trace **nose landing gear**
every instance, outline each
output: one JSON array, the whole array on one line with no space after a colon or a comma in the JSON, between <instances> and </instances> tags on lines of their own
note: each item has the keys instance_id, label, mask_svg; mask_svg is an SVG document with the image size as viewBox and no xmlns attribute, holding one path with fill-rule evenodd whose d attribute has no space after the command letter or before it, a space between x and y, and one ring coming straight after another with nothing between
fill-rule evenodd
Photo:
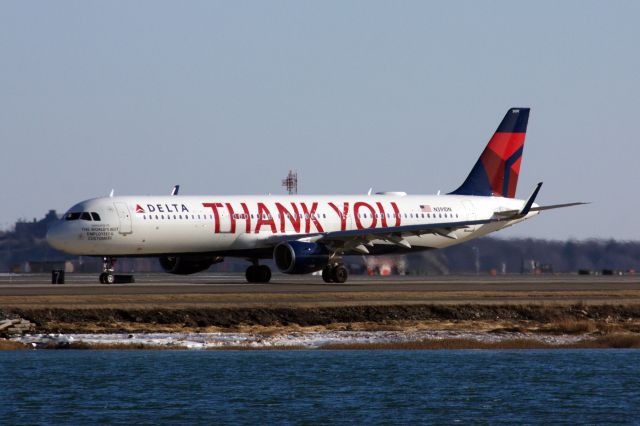
<instances>
[{"instance_id":1,"label":"nose landing gear","mask_svg":"<svg viewBox=\"0 0 640 426\"><path fill-rule=\"evenodd\" d=\"M114 268L115 258L111 257L103 257L103 272L99 275L99 280L101 284L113 284L115 281Z\"/></svg>"},{"instance_id":2,"label":"nose landing gear","mask_svg":"<svg viewBox=\"0 0 640 426\"><path fill-rule=\"evenodd\" d=\"M114 266L116 259L113 257L107 257L106 255L103 259L103 272L99 275L99 280L101 284L128 283L134 283L135 281L133 275L114 275Z\"/></svg>"}]
</instances>

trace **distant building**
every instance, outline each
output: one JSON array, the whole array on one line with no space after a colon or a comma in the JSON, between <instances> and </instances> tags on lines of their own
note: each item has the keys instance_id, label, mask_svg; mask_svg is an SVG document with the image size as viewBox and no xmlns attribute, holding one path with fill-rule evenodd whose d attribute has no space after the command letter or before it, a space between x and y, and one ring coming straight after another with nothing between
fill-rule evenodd
<instances>
[{"instance_id":1,"label":"distant building","mask_svg":"<svg viewBox=\"0 0 640 426\"><path fill-rule=\"evenodd\" d=\"M34 218L32 222L18 221L15 225L15 236L18 238L32 238L41 239L45 238L48 227L51 223L58 220L58 216L55 210L49 210L45 217L39 221Z\"/></svg>"}]
</instances>

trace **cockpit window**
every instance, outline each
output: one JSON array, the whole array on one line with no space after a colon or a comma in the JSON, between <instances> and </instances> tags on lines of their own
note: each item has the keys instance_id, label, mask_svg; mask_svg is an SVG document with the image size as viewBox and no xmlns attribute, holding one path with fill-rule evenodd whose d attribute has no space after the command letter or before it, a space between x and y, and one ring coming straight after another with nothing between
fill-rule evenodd
<instances>
[{"instance_id":1,"label":"cockpit window","mask_svg":"<svg viewBox=\"0 0 640 426\"><path fill-rule=\"evenodd\" d=\"M80 212L69 212L64 219L69 221L72 220L77 220L80 218L81 214Z\"/></svg>"},{"instance_id":2,"label":"cockpit window","mask_svg":"<svg viewBox=\"0 0 640 426\"><path fill-rule=\"evenodd\" d=\"M98 213L94 212L91 212L91 215L94 221L100 221L101 219Z\"/></svg>"},{"instance_id":3,"label":"cockpit window","mask_svg":"<svg viewBox=\"0 0 640 426\"><path fill-rule=\"evenodd\" d=\"M89 212L82 212L80 218L83 220L90 221L92 220L91 216Z\"/></svg>"}]
</instances>

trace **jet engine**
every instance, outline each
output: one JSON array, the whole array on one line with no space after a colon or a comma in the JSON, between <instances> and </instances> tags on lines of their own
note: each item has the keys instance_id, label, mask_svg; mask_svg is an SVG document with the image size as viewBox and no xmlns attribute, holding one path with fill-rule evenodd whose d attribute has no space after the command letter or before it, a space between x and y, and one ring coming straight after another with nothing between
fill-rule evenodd
<instances>
[{"instance_id":1,"label":"jet engine","mask_svg":"<svg viewBox=\"0 0 640 426\"><path fill-rule=\"evenodd\" d=\"M160 264L164 271L168 273L180 275L187 275L207 270L212 264L218 263L223 261L224 257L202 256L195 256L191 255L177 256L166 255L159 258Z\"/></svg>"},{"instance_id":2,"label":"jet engine","mask_svg":"<svg viewBox=\"0 0 640 426\"><path fill-rule=\"evenodd\" d=\"M315 243L296 241L290 241L281 243L275 247L273 254L274 261L279 270L284 273L291 274L305 274L321 270L328 264L330 253L324 245Z\"/></svg>"}]
</instances>

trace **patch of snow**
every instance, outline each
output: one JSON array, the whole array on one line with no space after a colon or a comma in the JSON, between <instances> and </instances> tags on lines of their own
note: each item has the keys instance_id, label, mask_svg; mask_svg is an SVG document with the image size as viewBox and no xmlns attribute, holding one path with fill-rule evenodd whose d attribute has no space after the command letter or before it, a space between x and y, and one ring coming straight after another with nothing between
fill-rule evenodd
<instances>
[{"instance_id":1,"label":"patch of snow","mask_svg":"<svg viewBox=\"0 0 640 426\"><path fill-rule=\"evenodd\" d=\"M590 337L582 335L573 336L565 335L541 335L516 332L494 333L441 330L429 331L333 331L311 332L289 332L265 335L257 333L141 333L65 334L33 334L11 339L20 342L40 346L51 344L73 343L138 345L153 346L178 346L190 349L200 349L230 347L252 347L257 348L294 346L308 348L317 348L325 345L338 344L356 344L405 343L426 340L459 339L469 339L485 343L493 343L519 339L527 339L555 345L575 343Z\"/></svg>"}]
</instances>

